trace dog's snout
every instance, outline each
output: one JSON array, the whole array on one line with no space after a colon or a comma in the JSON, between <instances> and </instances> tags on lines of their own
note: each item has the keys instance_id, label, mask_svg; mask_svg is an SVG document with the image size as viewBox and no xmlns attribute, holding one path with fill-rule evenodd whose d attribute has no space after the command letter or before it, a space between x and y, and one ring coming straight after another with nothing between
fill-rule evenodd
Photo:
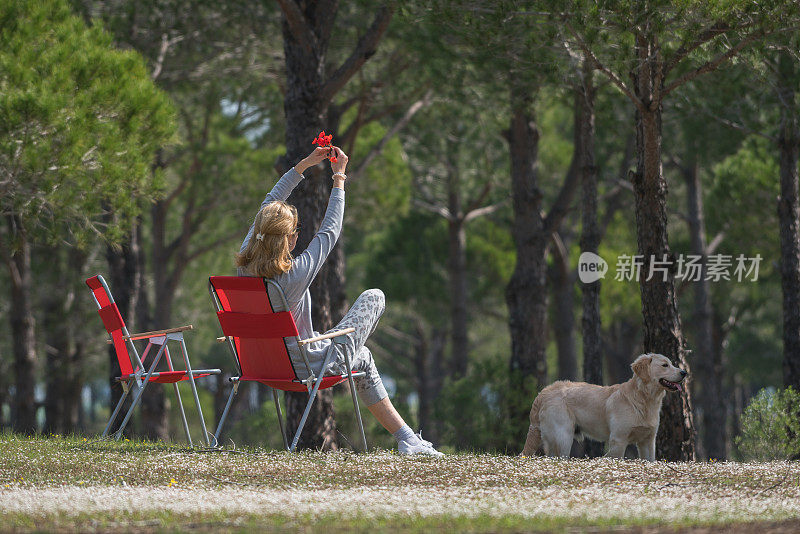
<instances>
[{"instance_id":1,"label":"dog's snout","mask_svg":"<svg viewBox=\"0 0 800 534\"><path fill-rule=\"evenodd\" d=\"M686 370L681 369L680 372L682 378L686 378L684 377L688 374Z\"/></svg>"}]
</instances>

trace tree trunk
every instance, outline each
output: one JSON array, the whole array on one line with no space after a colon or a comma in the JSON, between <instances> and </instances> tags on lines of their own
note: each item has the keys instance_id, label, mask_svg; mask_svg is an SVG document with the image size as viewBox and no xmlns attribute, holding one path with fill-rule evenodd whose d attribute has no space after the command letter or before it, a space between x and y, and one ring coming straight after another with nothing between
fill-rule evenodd
<instances>
[{"instance_id":1,"label":"tree trunk","mask_svg":"<svg viewBox=\"0 0 800 534\"><path fill-rule=\"evenodd\" d=\"M468 314L467 310L468 296L466 261L466 241L465 222L461 207L461 201L456 168L452 167L448 170L448 207L451 216L448 221L448 238L449 242L448 269L450 292L451 348L449 364L449 374L454 380L466 376L468 361L468 337L467 330ZM467 414L461 413L453 423L455 427L455 445L460 449L466 449L469 445L470 436L469 427L466 423Z\"/></svg>"},{"instance_id":2,"label":"tree trunk","mask_svg":"<svg viewBox=\"0 0 800 534\"><path fill-rule=\"evenodd\" d=\"M575 127L577 131L575 150L580 150L579 169L581 184L581 222L582 228L580 242L582 252L598 253L601 232L598 217L598 171L595 161L595 100L596 90L593 83L594 70L589 59L583 58L580 82L576 88L576 107L577 118ZM603 359L601 329L600 298L601 280L592 282L581 284L582 303L581 331L583 346L583 378L585 382L603 385ZM589 457L600 457L603 453L603 443L586 439L584 443L584 454Z\"/></svg>"},{"instance_id":3,"label":"tree trunk","mask_svg":"<svg viewBox=\"0 0 800 534\"><path fill-rule=\"evenodd\" d=\"M572 274L566 254L569 246L565 237L560 237L565 249L558 254L554 253L552 265L549 269L553 298L551 306L552 310L552 327L556 343L558 368L557 375L559 380L577 380L577 355L574 332L575 327L574 294L574 288L575 278ZM564 235L559 231L559 235Z\"/></svg>"},{"instance_id":4,"label":"tree trunk","mask_svg":"<svg viewBox=\"0 0 800 534\"><path fill-rule=\"evenodd\" d=\"M722 318L712 308L712 352L711 356L713 371L719 378L719 407L721 414L715 419L723 425L719 435L725 440L720 444L714 445L719 454L718 458L727 459L732 449L733 437L739 434L738 428L734 433L732 426L732 415L735 405L731 402L734 397L733 387L734 377L723 372L728 368L725 361L725 350L728 336L735 322L732 317ZM714 443L719 438L713 437L709 442ZM707 454L706 458L711 458L711 454Z\"/></svg>"},{"instance_id":5,"label":"tree trunk","mask_svg":"<svg viewBox=\"0 0 800 534\"><path fill-rule=\"evenodd\" d=\"M61 291L50 293L43 298L44 319L43 326L47 357L47 368L45 406L45 421L43 432L48 433L70 434L77 430L80 409L81 371L84 354L84 344L75 335L83 315L83 305L84 299L76 298L76 293L80 288L75 286L77 281L82 281L84 273L85 254L77 249L71 248L66 251L67 259L65 263L63 252L53 246L43 250L51 260L50 271L59 281L54 283L61 286Z\"/></svg>"},{"instance_id":6,"label":"tree trunk","mask_svg":"<svg viewBox=\"0 0 800 534\"><path fill-rule=\"evenodd\" d=\"M609 382L613 384L627 381L632 375L631 364L640 350L640 342L641 329L639 325L631 322L624 317L618 317L613 320L606 330L606 338L604 344L605 361Z\"/></svg>"},{"instance_id":7,"label":"tree trunk","mask_svg":"<svg viewBox=\"0 0 800 534\"><path fill-rule=\"evenodd\" d=\"M143 287L142 252L140 246L141 221L137 219L132 226L131 233L121 245L107 247L106 256L109 267L109 273L108 282L116 304L126 324L136 315ZM109 345L109 363L110 367L109 382L111 391L109 408L113 411L122 395L122 387L115 379L121 372L118 359L114 347ZM130 394L110 430L110 434L116 431L130 405L131 396ZM129 436L131 432L131 425L127 425L124 433ZM151 386L147 389L158 389Z\"/></svg>"},{"instance_id":8,"label":"tree trunk","mask_svg":"<svg viewBox=\"0 0 800 534\"><path fill-rule=\"evenodd\" d=\"M64 389L69 380L69 335L72 330L66 322L69 315L69 306L67 302L74 297L74 293L68 288L61 288L65 292L73 295L65 295L60 291L47 293L42 300L43 315L42 328L44 334L47 368L45 398L44 404L45 418L42 433L47 434L60 434L64 431L62 427L64 408ZM52 272L61 280L70 280L66 276L62 254L54 246L41 249L50 259L50 265ZM59 283L53 280L54 285Z\"/></svg>"},{"instance_id":9,"label":"tree trunk","mask_svg":"<svg viewBox=\"0 0 800 534\"><path fill-rule=\"evenodd\" d=\"M137 302L135 327L138 332L172 327L172 308L182 268L176 265L181 262L177 256L172 258L172 270L166 247L167 239L167 206L161 201L155 203L151 209L151 236L152 258L150 264L152 268L153 294L149 295L143 285ZM159 385L148 385L141 399L141 432L144 437L153 440L165 440L169 438L169 423L166 398L167 388ZM145 273L144 249L139 240L140 262L143 278ZM159 365L159 370L167 370L166 354ZM147 362L143 362L147 368L156 352L152 350ZM191 234L182 233L181 240L187 240ZM178 255L173 251L173 257ZM181 244L186 246L186 241Z\"/></svg>"},{"instance_id":10,"label":"tree trunk","mask_svg":"<svg viewBox=\"0 0 800 534\"><path fill-rule=\"evenodd\" d=\"M800 145L800 134L795 106L795 91L790 81L792 79L793 59L786 54L781 54L779 60L779 84L778 89L781 108L781 121L778 142L780 153L780 195L778 203L778 212L780 227L781 259L781 278L783 297L783 341L784 349L783 372L784 386L791 386L800 392L800 201L798 197L798 156Z\"/></svg>"},{"instance_id":11,"label":"tree trunk","mask_svg":"<svg viewBox=\"0 0 800 534\"><path fill-rule=\"evenodd\" d=\"M8 425L8 421L4 415L6 406L9 402L9 388L5 380L0 383L0 431L6 429ZM0 351L0 361L5 361L6 359L4 354ZM5 365L2 367L6 367ZM1 368L0 372L2 372Z\"/></svg>"},{"instance_id":12,"label":"tree trunk","mask_svg":"<svg viewBox=\"0 0 800 534\"><path fill-rule=\"evenodd\" d=\"M32 435L36 430L35 367L36 363L35 340L35 324L31 302L31 249L26 230L17 216L7 216L8 232L7 236L8 242L4 244L6 262L10 275L11 312L9 313L12 338L12 350L14 357L15 393L12 403L12 427L15 432Z\"/></svg>"},{"instance_id":13,"label":"tree trunk","mask_svg":"<svg viewBox=\"0 0 800 534\"><path fill-rule=\"evenodd\" d=\"M416 375L416 384L419 397L418 418L419 427L424 433L426 439L437 444L440 440L440 425L435 413L434 406L443 381L442 359L446 343L446 332L432 327L429 336L426 332L423 320L415 319L415 336L417 340L414 359Z\"/></svg>"},{"instance_id":14,"label":"tree trunk","mask_svg":"<svg viewBox=\"0 0 800 534\"><path fill-rule=\"evenodd\" d=\"M637 170L631 177L634 189L638 250L643 259L640 286L645 351L663 354L682 368L688 371L674 286L675 267L669 247L667 225L667 187L661 162L662 142L662 101L653 99L663 91L663 59L652 35L652 28L646 27L643 35L637 36L636 49L640 60L633 72L636 94L641 104L637 109L635 124L637 135ZM676 461L694 459L694 430L691 408L690 394L688 390L678 394L667 394L663 403L659 430L657 436L657 454L659 458ZM668 261L667 273L656 271L649 277L652 261Z\"/></svg>"},{"instance_id":15,"label":"tree trunk","mask_svg":"<svg viewBox=\"0 0 800 534\"><path fill-rule=\"evenodd\" d=\"M510 127L507 133L511 159L511 174L514 220L511 228L517 253L516 265L505 294L509 312L509 324L511 339L510 371L513 385L519 395L509 408L511 421L525 421L530 405L537 391L547 384L547 365L545 354L547 339L547 313L546 258L550 236L545 236L543 220L541 216L542 194L538 184L537 158L539 135L533 116L531 95L526 91L514 88L512 92L512 107ZM513 437L511 446L520 447L528 427L520 425L518 436Z\"/></svg>"},{"instance_id":16,"label":"tree trunk","mask_svg":"<svg viewBox=\"0 0 800 534\"><path fill-rule=\"evenodd\" d=\"M286 155L280 166L287 169L309 153L312 140L326 123L327 109L335 95L374 53L393 16L394 5L387 3L380 6L369 29L362 35L348 59L327 79L325 70L327 53L338 6L338 0L305 1L301 0L279 0L282 13L282 28L286 73L286 91L284 99L284 108L286 120ZM344 314L344 258L340 239L311 287L312 309L312 320L319 332L329 328ZM289 199L297 207L301 225L297 248L302 251L309 243L320 223L329 197L331 186L328 172L323 172L320 165L306 171L307 178L299 184ZM333 415L332 392L322 391L312 410L298 446L305 448L337 447ZM305 403L306 394L287 392L287 428L297 427Z\"/></svg>"},{"instance_id":17,"label":"tree trunk","mask_svg":"<svg viewBox=\"0 0 800 534\"><path fill-rule=\"evenodd\" d=\"M695 411L702 416L702 433L700 439L698 455L705 458L725 459L726 441L726 411L722 394L722 371L713 342L713 316L710 298L710 283L705 278L707 251L702 192L697 163L691 160L682 170L687 187L687 208L691 246L691 253L701 257L702 267L700 279L693 282L694 294L693 326L695 338L694 349L692 354L694 371L692 395L695 402Z\"/></svg>"},{"instance_id":18,"label":"tree trunk","mask_svg":"<svg viewBox=\"0 0 800 534\"><path fill-rule=\"evenodd\" d=\"M287 169L310 152L311 142L324 127L326 119L321 96L324 83L326 57L330 35L323 28L335 20L337 2L309 2L301 8L309 24L305 26L314 37L313 42L297 38L283 14L283 37L287 81L284 105L286 120L286 153L284 165ZM296 250L304 251L321 222L330 193L331 185L328 175L319 165L306 171L306 177L298 186L290 197L290 202L297 207L301 228ZM297 448L338 448L331 390L319 391ZM311 286L312 320L316 330L323 332L334 325L331 307L331 279L336 280L330 271L336 269L335 261L338 256L333 252ZM295 430L307 402L308 394L286 392L287 428L291 431Z\"/></svg>"},{"instance_id":19,"label":"tree trunk","mask_svg":"<svg viewBox=\"0 0 800 534\"><path fill-rule=\"evenodd\" d=\"M450 289L451 333L451 344L450 375L454 378L460 378L466 374L468 359L468 336L467 332L468 316L467 310L468 296L466 261L466 239L465 224L461 202L458 173L454 163L450 162L447 174L448 208L450 215L448 222L448 240L449 246L448 265Z\"/></svg>"},{"instance_id":20,"label":"tree trunk","mask_svg":"<svg viewBox=\"0 0 800 534\"><path fill-rule=\"evenodd\" d=\"M596 91L593 84L593 70L585 59L581 73L581 83L577 88L576 107L579 111L579 119L576 125L579 131L578 142L575 150L580 149L580 164L579 171L581 176L582 192L581 198L582 214L581 252L598 253L601 232L598 220L598 199L597 168L595 164L594 146L595 126L595 112L594 107ZM588 284L582 284L582 318L581 322L583 346L583 380L589 383L603 384L601 323L599 294L601 281L599 280Z\"/></svg>"}]
</instances>

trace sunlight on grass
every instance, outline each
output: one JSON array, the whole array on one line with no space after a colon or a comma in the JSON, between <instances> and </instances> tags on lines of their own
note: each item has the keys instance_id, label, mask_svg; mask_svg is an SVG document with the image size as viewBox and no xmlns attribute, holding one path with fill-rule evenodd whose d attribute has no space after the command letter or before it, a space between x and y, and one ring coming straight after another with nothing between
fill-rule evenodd
<instances>
[{"instance_id":1,"label":"sunlight on grass","mask_svg":"<svg viewBox=\"0 0 800 534\"><path fill-rule=\"evenodd\" d=\"M149 442L90 442L78 437L24 438L7 434L0 437L0 519L24 529L32 517L50 521L55 529L63 520L72 529L88 521L118 516L118 512L136 512L129 521L169 520L161 526L189 521L216 522L240 521L240 525L311 521L316 517L335 516L340 523L355 525L352 512L371 524L397 525L410 521L409 528L456 520L475 521L479 530L513 529L565 525L715 524L736 521L776 521L800 517L800 464L795 462L745 463L648 463L637 460L524 458L485 454L455 454L443 458L405 457L384 450L359 455L348 451L328 453L304 452L294 454L256 449L213 451Z\"/></svg>"}]
</instances>

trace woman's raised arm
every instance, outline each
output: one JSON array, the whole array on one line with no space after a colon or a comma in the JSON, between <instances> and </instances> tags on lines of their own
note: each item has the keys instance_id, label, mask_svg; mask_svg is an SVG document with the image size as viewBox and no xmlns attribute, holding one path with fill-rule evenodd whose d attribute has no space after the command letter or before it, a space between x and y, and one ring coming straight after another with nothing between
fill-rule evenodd
<instances>
[{"instance_id":1,"label":"woman's raised arm","mask_svg":"<svg viewBox=\"0 0 800 534\"><path fill-rule=\"evenodd\" d=\"M276 201L285 201L303 178L302 173L307 169L320 163L331 154L332 149L329 147L318 147L305 158L298 162L295 166L282 176L267 194L259 207L259 211L267 204ZM240 253L244 250L252 236L254 227L255 217L240 248Z\"/></svg>"}]
</instances>

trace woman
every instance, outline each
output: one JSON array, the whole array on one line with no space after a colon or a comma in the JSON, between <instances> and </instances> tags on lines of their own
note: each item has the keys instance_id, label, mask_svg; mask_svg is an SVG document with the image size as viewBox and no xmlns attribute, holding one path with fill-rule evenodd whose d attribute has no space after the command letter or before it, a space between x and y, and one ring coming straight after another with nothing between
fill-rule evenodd
<instances>
[{"instance_id":1,"label":"woman","mask_svg":"<svg viewBox=\"0 0 800 534\"><path fill-rule=\"evenodd\" d=\"M284 175L266 196L236 258L240 275L265 277L276 281L284 293L302 339L315 336L311 320L311 301L309 287L335 244L341 231L345 199L344 190L348 158L339 147L319 147ZM348 334L345 350L349 351L353 371L367 374L354 380L359 396L372 414L398 440L398 453L441 455L432 445L413 432L398 413L389 399L376 368L371 352L364 345L368 336L374 331L385 307L384 295L379 289L371 289L361 294L339 324L333 330L354 327L356 332ZM336 156L331 164L333 171L333 186L325 215L319 229L304 252L293 259L291 252L295 247L299 230L297 210L285 201L303 177L302 172L331 156ZM318 375L331 339L312 343L308 351L309 362ZM325 374L346 374L344 354L337 344L333 360L325 370ZM288 347L296 369L306 370L298 346L292 343Z\"/></svg>"}]
</instances>

